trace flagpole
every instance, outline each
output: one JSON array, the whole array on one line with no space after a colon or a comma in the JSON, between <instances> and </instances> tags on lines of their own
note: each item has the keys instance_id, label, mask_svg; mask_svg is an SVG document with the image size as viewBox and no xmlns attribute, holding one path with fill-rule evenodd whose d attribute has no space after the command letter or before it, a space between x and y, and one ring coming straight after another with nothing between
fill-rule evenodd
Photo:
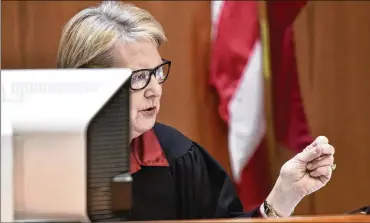
<instances>
[{"instance_id":1,"label":"flagpole","mask_svg":"<svg viewBox=\"0 0 370 223\"><path fill-rule=\"evenodd\" d=\"M259 1L259 12L260 30L261 36L262 54L264 82L264 90L266 126L266 132L268 147L269 158L270 164L270 172L272 179L275 179L279 172L279 169L276 168L278 163L277 156L277 146L275 138L274 129L273 109L272 88L271 64L270 61L270 48L269 31L267 9L267 1Z\"/></svg>"}]
</instances>

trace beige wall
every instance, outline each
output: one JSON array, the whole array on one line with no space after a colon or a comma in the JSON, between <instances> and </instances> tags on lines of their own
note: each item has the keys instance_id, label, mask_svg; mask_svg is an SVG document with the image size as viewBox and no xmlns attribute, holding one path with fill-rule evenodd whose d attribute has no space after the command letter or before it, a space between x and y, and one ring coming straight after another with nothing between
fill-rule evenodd
<instances>
[{"instance_id":1,"label":"beige wall","mask_svg":"<svg viewBox=\"0 0 370 223\"><path fill-rule=\"evenodd\" d=\"M367 172L370 168L370 102L367 98L370 94L370 73L368 69L370 54L370 31L368 24L370 20L370 3L366 2L351 2L311 2L303 11L295 23L300 78L305 104L314 135L327 135L337 150L336 156L338 167L329 185L314 195L307 198L297 209L297 214L332 213L342 213L364 205L370 205L370 178ZM173 68L170 76L164 87L164 95L159 119L175 127L203 145L229 170L227 151L227 129L218 117L216 110L217 98L208 84L208 65L210 22L210 3L205 1L154 2L150 1L142 1L135 4L151 11L163 26L167 33L170 42L161 49L162 56L173 61ZM71 16L80 10L95 3L94 1L71 1L65 2L49 1L21 1L4 1L2 5L2 68L50 68L55 67L56 52L62 27ZM283 163L291 154L281 153L278 162Z\"/></svg>"}]
</instances>

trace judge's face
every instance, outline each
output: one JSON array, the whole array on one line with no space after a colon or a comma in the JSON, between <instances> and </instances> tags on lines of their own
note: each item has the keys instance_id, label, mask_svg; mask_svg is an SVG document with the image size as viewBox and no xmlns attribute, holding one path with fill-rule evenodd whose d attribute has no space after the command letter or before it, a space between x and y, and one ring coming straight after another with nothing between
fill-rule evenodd
<instances>
[{"instance_id":1,"label":"judge's face","mask_svg":"<svg viewBox=\"0 0 370 223\"><path fill-rule=\"evenodd\" d=\"M117 61L119 67L131 68L134 72L131 78L131 87L135 89L131 89L131 108L130 112L131 130L131 139L135 138L149 130L154 126L157 114L160 108L160 101L162 93L162 87L154 75L148 75L148 70L156 67L162 63L162 59L159 54L156 45L148 41L139 41L135 43L123 44L118 46L119 56ZM139 71L143 69L149 69L147 70Z\"/></svg>"}]
</instances>

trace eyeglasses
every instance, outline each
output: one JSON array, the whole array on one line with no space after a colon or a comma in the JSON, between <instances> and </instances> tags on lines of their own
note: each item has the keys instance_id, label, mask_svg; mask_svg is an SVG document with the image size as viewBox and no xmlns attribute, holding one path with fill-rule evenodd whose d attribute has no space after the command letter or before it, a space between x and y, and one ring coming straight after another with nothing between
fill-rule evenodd
<instances>
[{"instance_id":1,"label":"eyeglasses","mask_svg":"<svg viewBox=\"0 0 370 223\"><path fill-rule=\"evenodd\" d=\"M159 84L162 84L167 78L170 71L171 63L172 62L167 60L163 59L162 60L162 64L161 64L156 67L152 69L146 69L134 70L131 75L130 80L130 88L133 90L139 90L143 89L149 85L151 78L152 75L154 75Z\"/></svg>"}]
</instances>

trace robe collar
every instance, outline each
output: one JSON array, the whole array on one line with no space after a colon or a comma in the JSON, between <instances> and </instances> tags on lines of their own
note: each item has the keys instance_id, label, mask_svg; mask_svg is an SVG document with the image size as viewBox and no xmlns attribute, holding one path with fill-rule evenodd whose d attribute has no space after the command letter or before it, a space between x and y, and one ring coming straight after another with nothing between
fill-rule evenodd
<instances>
[{"instance_id":1,"label":"robe collar","mask_svg":"<svg viewBox=\"0 0 370 223\"><path fill-rule=\"evenodd\" d=\"M130 165L130 171L132 174L140 170L142 166L151 166L164 167L168 167L169 165L168 161L164 153L157 137L153 129L144 133L138 137L132 140L131 144Z\"/></svg>"}]
</instances>

